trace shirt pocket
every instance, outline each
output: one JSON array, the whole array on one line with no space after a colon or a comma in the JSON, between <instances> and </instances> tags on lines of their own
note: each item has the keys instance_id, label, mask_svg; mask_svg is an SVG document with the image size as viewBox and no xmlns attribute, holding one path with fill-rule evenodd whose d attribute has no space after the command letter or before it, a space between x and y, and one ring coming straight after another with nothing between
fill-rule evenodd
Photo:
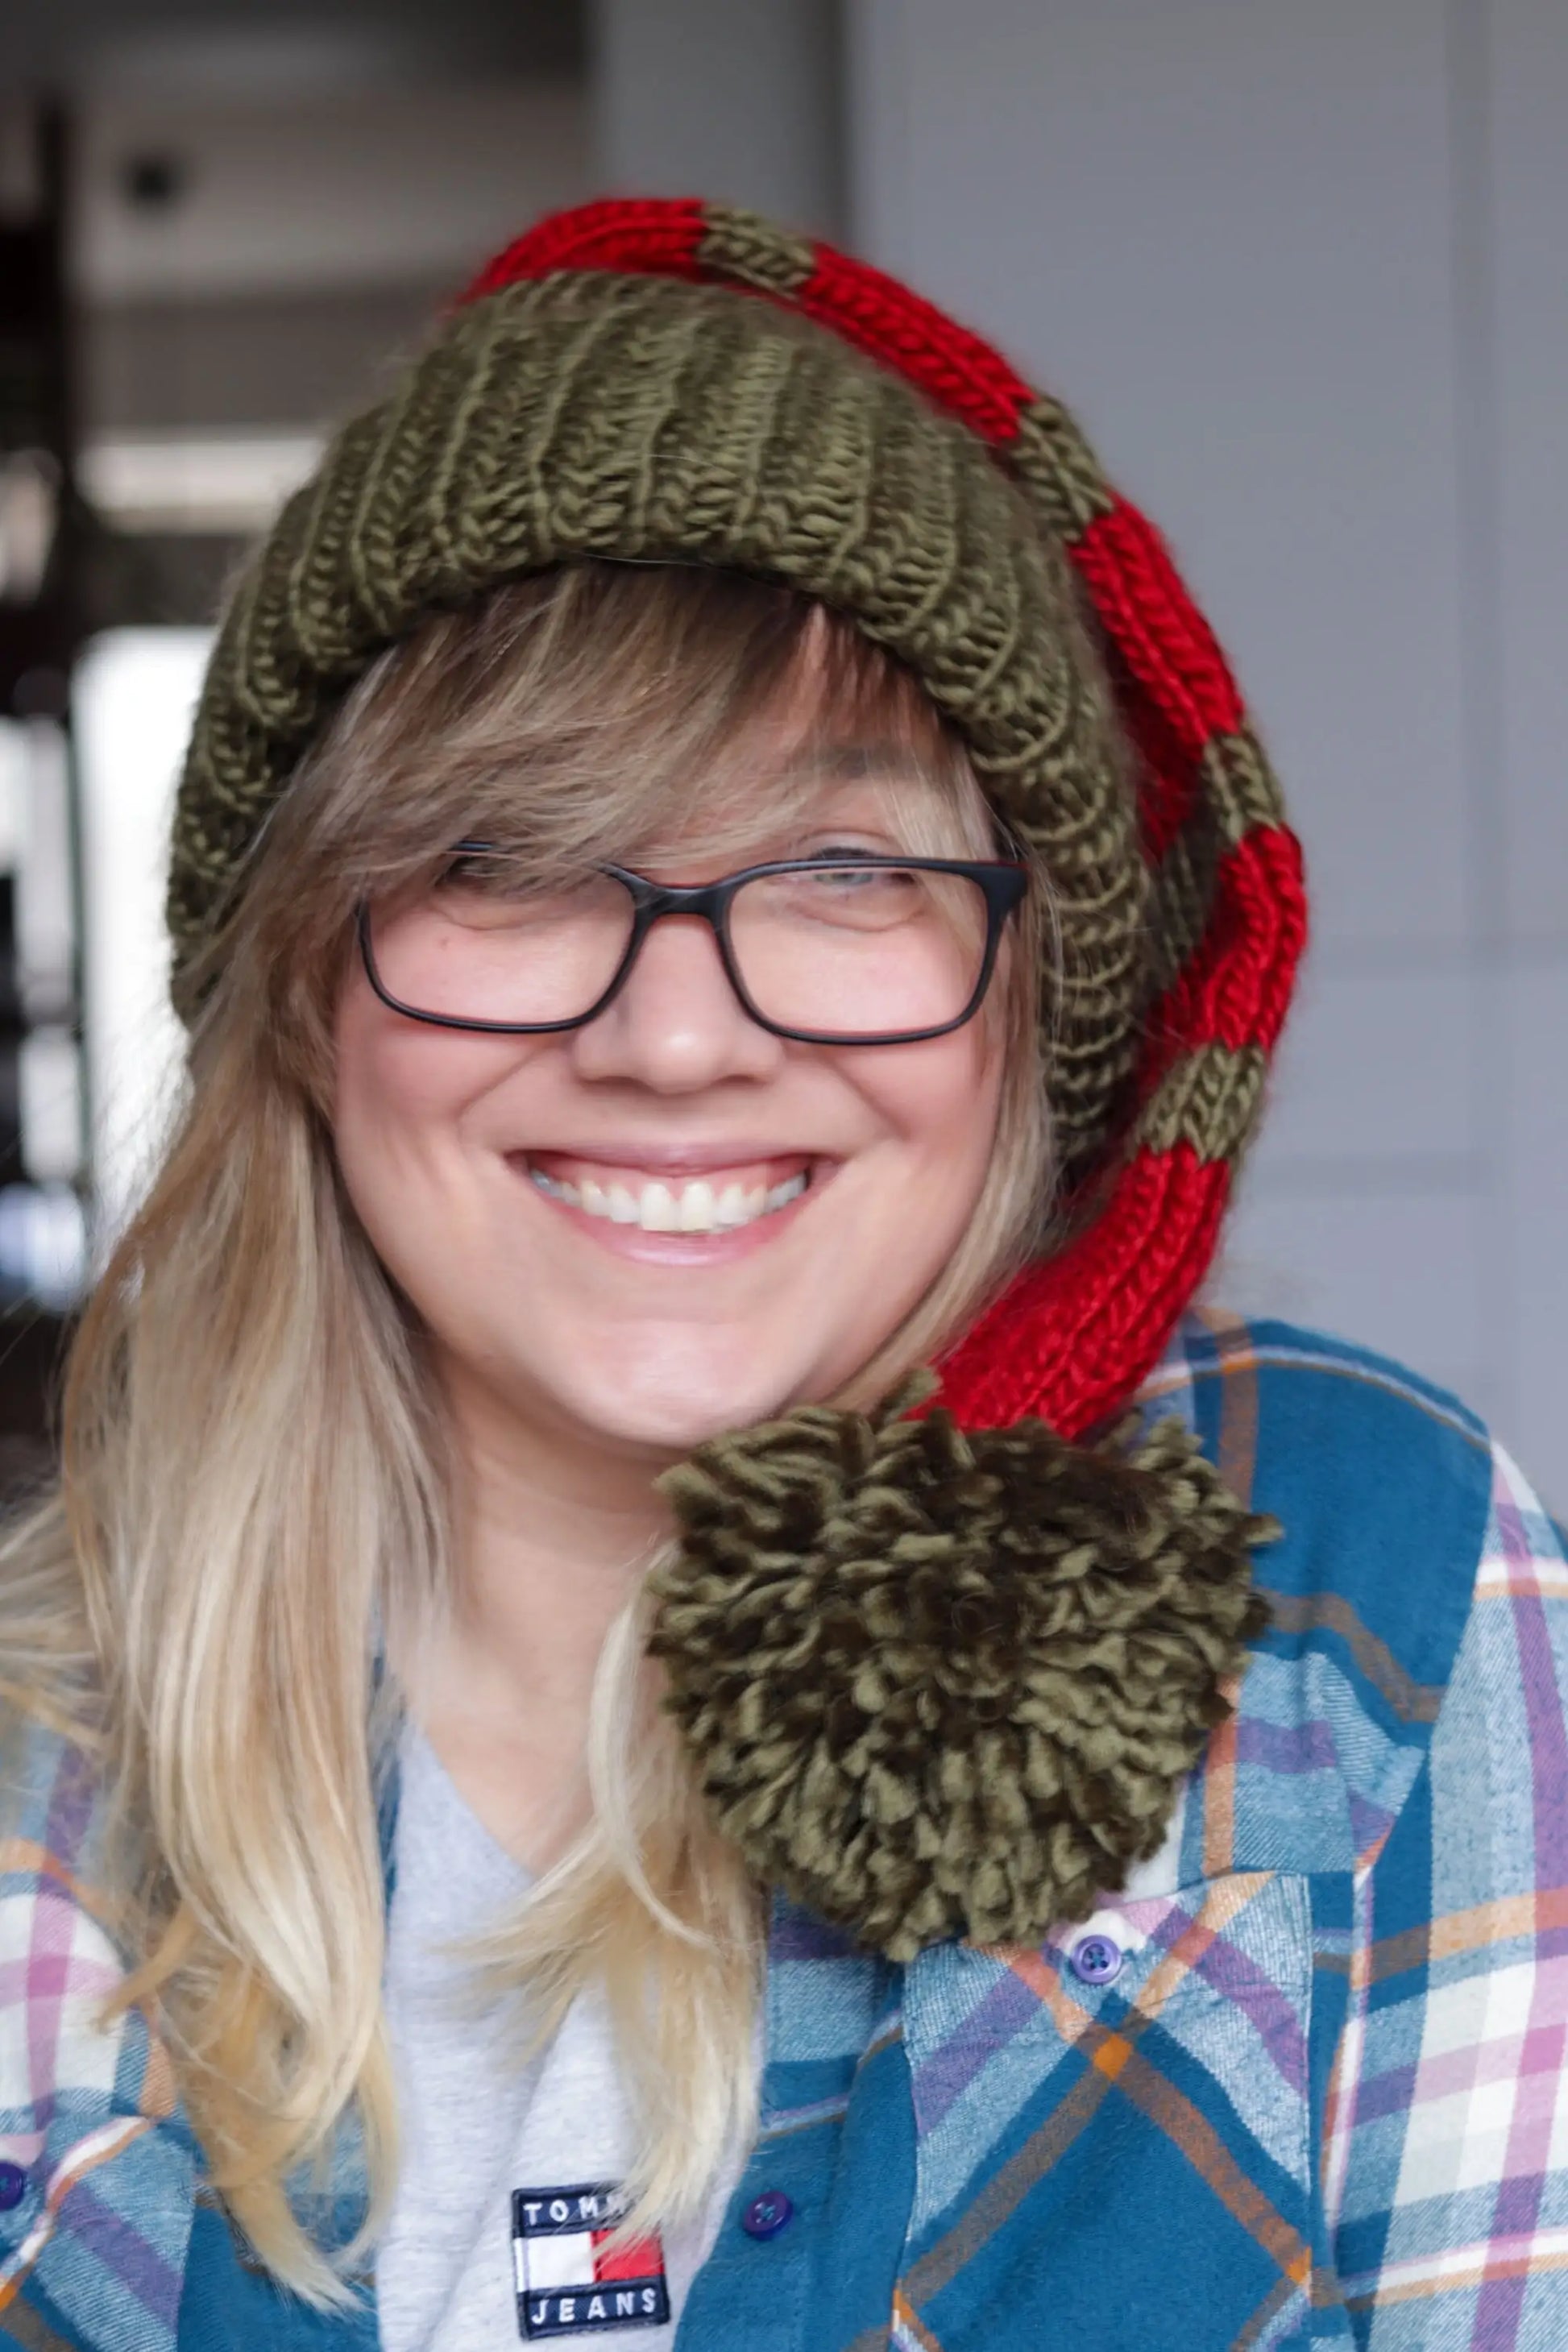
<instances>
[{"instance_id":1,"label":"shirt pocket","mask_svg":"<svg viewBox=\"0 0 1568 2352\"><path fill-rule=\"evenodd\" d=\"M966 2349L971 2321L987 2313L996 2346L1029 2343L1028 2326L1116 2332L1130 2312L1174 2314L1171 2342L1277 2346L1301 2328L1310 2284L1313 2206L1309 2037L1313 1966L1309 1881L1274 1872L1245 1872L1102 1906L1090 1919L1034 1947L950 1948L924 1988L914 1965L905 2015L920 2152L905 2294L942 2341Z\"/></svg>"},{"instance_id":2,"label":"shirt pocket","mask_svg":"<svg viewBox=\"0 0 1568 2352\"><path fill-rule=\"evenodd\" d=\"M1047 1944L1037 1958L1051 1978L1057 2020L1068 2045L1092 2037L1098 2052L1111 2036L1110 2063L1123 2046L1193 2102L1213 2128L1252 2169L1255 2155L1301 2193L1310 2189L1311 2131L1309 2051L1313 1955L1309 1884L1304 1877L1272 1872L1230 1873L1163 1895L1104 1905L1089 1921Z\"/></svg>"}]
</instances>

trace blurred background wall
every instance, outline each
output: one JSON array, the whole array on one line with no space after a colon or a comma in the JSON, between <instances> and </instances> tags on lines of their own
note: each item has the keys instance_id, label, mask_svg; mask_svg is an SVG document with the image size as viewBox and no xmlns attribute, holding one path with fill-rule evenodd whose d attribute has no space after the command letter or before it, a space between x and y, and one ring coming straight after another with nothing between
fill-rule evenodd
<instances>
[{"instance_id":1,"label":"blurred background wall","mask_svg":"<svg viewBox=\"0 0 1568 2352\"><path fill-rule=\"evenodd\" d=\"M60 104L70 418L28 476L2 422L13 524L61 466L82 488L63 704L48 658L0 667L11 713L0 740L0 867L9 859L35 969L11 1010L15 1143L0 1168L0 1298L12 1297L14 1419L38 1382L19 1331L68 1309L76 1202L120 1213L166 1080L155 924L162 809L219 582L332 415L367 391L445 291L534 212L599 190L721 195L849 240L979 326L1077 408L1119 481L1159 520L1227 646L1285 776L1315 887L1316 945L1215 1295L1352 1333L1465 1392L1568 1507L1568 672L1560 641L1568 597L1568 12L1559 0L9 0L0 21L0 216L37 205L37 100ZM20 625L24 564L0 616Z\"/></svg>"},{"instance_id":2,"label":"blurred background wall","mask_svg":"<svg viewBox=\"0 0 1568 2352\"><path fill-rule=\"evenodd\" d=\"M1225 1270L1224 1295L1360 1335L1472 1397L1562 1499L1568 1496L1568 466L1562 428L1568 379L1568 18L1560 0L868 0L852 17L855 229L872 252L981 320L1077 405L1122 485L1161 520L1237 666L1285 777L1314 890L1316 945Z\"/></svg>"}]
</instances>

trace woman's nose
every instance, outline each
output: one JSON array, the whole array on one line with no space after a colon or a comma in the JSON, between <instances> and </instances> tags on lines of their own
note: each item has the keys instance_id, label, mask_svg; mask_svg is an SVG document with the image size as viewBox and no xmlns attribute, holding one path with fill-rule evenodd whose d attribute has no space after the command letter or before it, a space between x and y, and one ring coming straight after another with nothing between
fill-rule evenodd
<instances>
[{"instance_id":1,"label":"woman's nose","mask_svg":"<svg viewBox=\"0 0 1568 2352\"><path fill-rule=\"evenodd\" d=\"M783 1043L748 1016L730 983L712 927L700 916L670 915L651 926L630 974L615 1000L595 1020L572 1034L576 1068L583 1078L626 1078L665 1091L693 1091L731 1077L765 1078L783 1059Z\"/></svg>"}]
</instances>

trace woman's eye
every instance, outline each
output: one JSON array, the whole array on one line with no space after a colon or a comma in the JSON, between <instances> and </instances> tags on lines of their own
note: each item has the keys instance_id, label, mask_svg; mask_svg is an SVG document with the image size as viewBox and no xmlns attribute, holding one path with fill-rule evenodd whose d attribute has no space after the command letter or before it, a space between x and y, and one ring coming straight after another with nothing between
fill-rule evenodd
<instances>
[{"instance_id":1,"label":"woman's eye","mask_svg":"<svg viewBox=\"0 0 1568 2352\"><path fill-rule=\"evenodd\" d=\"M477 850L454 853L437 877L437 888L508 898L540 889L538 874L531 873L526 862L499 850Z\"/></svg>"},{"instance_id":2,"label":"woman's eye","mask_svg":"<svg viewBox=\"0 0 1568 2352\"><path fill-rule=\"evenodd\" d=\"M864 859L851 858L806 879L815 879L818 886L833 891L862 893L896 885L902 877L900 872Z\"/></svg>"},{"instance_id":3,"label":"woman's eye","mask_svg":"<svg viewBox=\"0 0 1568 2352\"><path fill-rule=\"evenodd\" d=\"M438 878L443 882L459 882L494 880L500 876L500 863L492 852L465 851L453 854L443 866Z\"/></svg>"}]
</instances>

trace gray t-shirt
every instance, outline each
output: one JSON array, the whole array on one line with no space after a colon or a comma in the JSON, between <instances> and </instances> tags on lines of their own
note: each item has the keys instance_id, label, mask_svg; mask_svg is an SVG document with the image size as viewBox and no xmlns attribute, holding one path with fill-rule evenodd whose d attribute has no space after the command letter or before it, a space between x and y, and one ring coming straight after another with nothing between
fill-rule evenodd
<instances>
[{"instance_id":1,"label":"gray t-shirt","mask_svg":"<svg viewBox=\"0 0 1568 2352\"><path fill-rule=\"evenodd\" d=\"M629 2151L628 2120L606 2016L598 1999L583 1996L541 2058L520 2067L504 2007L477 2016L462 2003L468 1970L444 1948L483 1928L527 1893L529 1874L493 1840L463 1801L426 1740L411 1729L405 1738L384 1989L399 2106L402 2156L397 2198L377 2255L376 2280L383 2352L503 2352L521 2342L585 2336L606 2352L669 2352L686 2291L710 2249L744 2161L736 2149L697 2225L666 2233L663 2246L616 2259L601 2250L611 2219L604 2193L618 2185Z\"/></svg>"}]
</instances>

